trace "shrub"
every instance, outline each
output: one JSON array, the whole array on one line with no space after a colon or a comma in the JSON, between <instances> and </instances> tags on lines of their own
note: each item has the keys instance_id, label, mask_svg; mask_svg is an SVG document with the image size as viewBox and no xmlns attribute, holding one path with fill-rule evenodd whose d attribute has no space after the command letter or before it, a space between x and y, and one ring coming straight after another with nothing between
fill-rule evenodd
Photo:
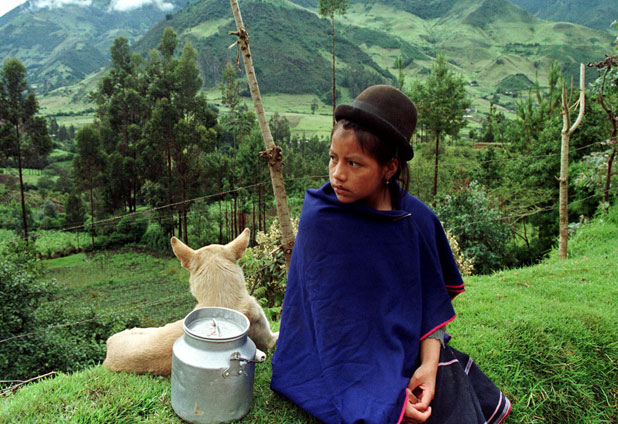
<instances>
[{"instance_id":1,"label":"shrub","mask_svg":"<svg viewBox=\"0 0 618 424\"><path fill-rule=\"evenodd\" d=\"M105 342L110 335L122 329L137 326L141 324L134 314L102 315L93 307L75 310L69 302L50 301L60 292L54 280L41 281L42 271L42 264L36 257L36 251L22 243L11 245L0 260L0 341L0 375L7 380L23 379L43 374L52 370L66 372L78 370L97 363L104 359L106 349Z\"/></svg>"},{"instance_id":2,"label":"shrub","mask_svg":"<svg viewBox=\"0 0 618 424\"><path fill-rule=\"evenodd\" d=\"M491 201L481 185L474 181L472 183L458 187L451 192L440 196L436 200L436 213L449 231L454 234L465 257L474 259L476 273L485 274L502 267L506 264L509 255L507 247L510 236L510 230L508 224L498 209L492 207Z\"/></svg>"},{"instance_id":3,"label":"shrub","mask_svg":"<svg viewBox=\"0 0 618 424\"><path fill-rule=\"evenodd\" d=\"M256 297L271 319L276 319L280 312L286 285L286 270L285 259L281 247L281 233L278 219L275 219L271 225L268 232L258 232L256 236L257 246L248 249L239 262L242 266L250 293ZM291 220L295 234L298 227L298 218Z\"/></svg>"},{"instance_id":4,"label":"shrub","mask_svg":"<svg viewBox=\"0 0 618 424\"><path fill-rule=\"evenodd\" d=\"M135 243L140 241L147 229L148 225L148 220L145 216L132 214L122 217L116 226L114 235L117 235L118 239L124 238L129 243Z\"/></svg>"},{"instance_id":5,"label":"shrub","mask_svg":"<svg viewBox=\"0 0 618 424\"><path fill-rule=\"evenodd\" d=\"M140 241L140 244L144 245L152 249L164 252L169 252L169 241L163 233L159 224L155 223L150 223Z\"/></svg>"},{"instance_id":6,"label":"shrub","mask_svg":"<svg viewBox=\"0 0 618 424\"><path fill-rule=\"evenodd\" d=\"M43 282L39 281L42 269L40 263L36 258L36 252L34 248L23 242L9 244L0 261L0 340L3 340L3 345L0 351L0 375L7 379L22 377L18 365L22 360L22 355L27 353L34 346L28 346L15 337L33 330L35 312L40 304L51 297L55 291L55 285L51 282Z\"/></svg>"},{"instance_id":7,"label":"shrub","mask_svg":"<svg viewBox=\"0 0 618 424\"><path fill-rule=\"evenodd\" d=\"M445 229L445 232L454 258L457 264L459 270L462 276L469 276L473 274L474 268L474 258L468 258L462 253L458 242L456 238L449 230Z\"/></svg>"},{"instance_id":8,"label":"shrub","mask_svg":"<svg viewBox=\"0 0 618 424\"><path fill-rule=\"evenodd\" d=\"M49 200L46 200L43 206L43 215L42 215L45 219L45 217L56 218L58 210L55 204Z\"/></svg>"}]
</instances>

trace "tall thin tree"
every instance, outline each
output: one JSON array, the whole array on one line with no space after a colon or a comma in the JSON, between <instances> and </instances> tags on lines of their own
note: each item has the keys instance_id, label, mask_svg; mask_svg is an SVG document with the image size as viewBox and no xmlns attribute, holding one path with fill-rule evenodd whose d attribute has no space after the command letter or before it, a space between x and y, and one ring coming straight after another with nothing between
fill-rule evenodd
<instances>
[{"instance_id":1,"label":"tall thin tree","mask_svg":"<svg viewBox=\"0 0 618 424\"><path fill-rule=\"evenodd\" d=\"M618 86L618 78L614 78L614 84L609 83L612 88L605 87L613 67L614 76L618 65L618 56L612 56L606 55L605 60L594 63L590 63L587 65L597 67L600 71L604 70L601 78L597 83L598 101L605 112L612 128L608 143L611 148L609 155L604 188L604 202L609 205L609 193L612 170L614 160L618 152L618 110L615 110L609 102L610 92L613 88L614 95L615 97ZM618 50L618 39L616 49ZM614 25L618 28L618 24Z\"/></svg>"},{"instance_id":2,"label":"tall thin tree","mask_svg":"<svg viewBox=\"0 0 618 424\"><path fill-rule=\"evenodd\" d=\"M76 181L81 186L89 191L91 215L91 233L92 249L94 252L95 234L95 221L94 190L101 178L101 174L104 168L104 156L101 145L101 138L97 129L94 125L90 124L81 128L76 134L76 154L73 160L73 169Z\"/></svg>"},{"instance_id":3,"label":"tall thin tree","mask_svg":"<svg viewBox=\"0 0 618 424\"><path fill-rule=\"evenodd\" d=\"M335 119L334 114L336 106L336 80L335 71L336 67L335 46L335 15L344 15L349 5L349 0L319 0L319 13L321 16L329 18L331 21L332 49L332 98L333 124Z\"/></svg>"},{"instance_id":4,"label":"tall thin tree","mask_svg":"<svg viewBox=\"0 0 618 424\"><path fill-rule=\"evenodd\" d=\"M409 95L418 108L419 118L432 133L435 144L434 177L432 193L435 199L437 191L439 160L439 145L441 138L444 134L455 136L466 123L465 110L471 105L467 95L463 78L449 69L444 54L438 54L432 66L431 74L423 81L417 80L413 82Z\"/></svg>"},{"instance_id":5,"label":"tall thin tree","mask_svg":"<svg viewBox=\"0 0 618 424\"><path fill-rule=\"evenodd\" d=\"M20 186L21 203L24 237L28 241L28 229L23 174L25 161L48 155L52 149L52 141L48 134L46 119L37 115L39 106L34 92L30 91L26 79L26 70L23 64L15 57L4 60L3 67L0 71L0 147L6 157L16 159Z\"/></svg>"}]
</instances>

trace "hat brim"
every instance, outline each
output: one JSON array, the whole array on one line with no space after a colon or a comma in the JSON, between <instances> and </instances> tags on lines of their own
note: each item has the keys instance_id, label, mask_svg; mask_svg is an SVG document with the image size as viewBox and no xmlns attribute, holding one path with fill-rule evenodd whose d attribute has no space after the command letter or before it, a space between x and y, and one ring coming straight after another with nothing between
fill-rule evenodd
<instances>
[{"instance_id":1,"label":"hat brim","mask_svg":"<svg viewBox=\"0 0 618 424\"><path fill-rule=\"evenodd\" d=\"M364 102L355 101L348 105L338 105L335 110L335 120L347 119L374 133L385 141L391 141L397 144L400 150L400 157L407 161L411 160L414 154L408 138L391 125L388 121L380 116L378 111L372 110L371 105Z\"/></svg>"}]
</instances>

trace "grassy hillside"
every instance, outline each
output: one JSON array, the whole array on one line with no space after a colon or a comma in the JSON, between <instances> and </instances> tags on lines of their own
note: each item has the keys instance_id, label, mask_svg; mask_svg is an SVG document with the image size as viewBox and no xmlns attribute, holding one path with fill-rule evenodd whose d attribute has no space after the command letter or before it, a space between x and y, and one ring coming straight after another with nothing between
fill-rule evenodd
<instances>
[{"instance_id":1,"label":"grassy hillside","mask_svg":"<svg viewBox=\"0 0 618 424\"><path fill-rule=\"evenodd\" d=\"M531 82L537 79L544 85L551 60L557 60L568 77L578 74L579 62L597 61L612 49L613 37L608 33L569 23L546 21L519 8L506 0L461 1L437 0L429 2L392 0L370 2L358 0L352 2L345 16L336 18L337 82L342 92L341 101L346 101L355 96L359 88L379 82L395 83L395 58L403 57L408 79L428 73L435 55L442 50L456 71L475 84L469 90L473 99L486 98L498 89L512 92L501 97L503 106L513 108L520 85L504 79L518 74ZM330 22L317 14L315 1L264 0L247 0L240 5L251 40L251 47L261 90L267 96L276 93L323 97L330 90L331 54ZM238 60L236 48L228 48L236 39L227 33L235 28L229 3L212 0L197 0L157 24L134 44L134 48L146 56L150 50L157 47L165 26L171 26L177 32L180 47L189 40L198 51L198 65L207 90L217 89L225 62ZM61 110L84 110L85 86L92 87L99 74L89 74L85 82L69 87ZM60 102L43 100L46 112L53 114ZM587 81L597 78L596 70L588 68ZM60 97L56 90L48 95L56 99ZM240 64L240 75L245 68Z\"/></svg>"},{"instance_id":2,"label":"grassy hillside","mask_svg":"<svg viewBox=\"0 0 618 424\"><path fill-rule=\"evenodd\" d=\"M513 3L535 15L544 19L555 21L563 21L575 23L597 29L603 31L610 31L610 26L613 21L618 18L618 3L613 1L597 0L509 0Z\"/></svg>"},{"instance_id":3,"label":"grassy hillside","mask_svg":"<svg viewBox=\"0 0 618 424\"><path fill-rule=\"evenodd\" d=\"M568 76L578 73L578 64L600 58L612 48L612 38L609 34L572 24L558 24L535 17L505 0L486 0L479 2L467 0L457 2L445 15L431 19L424 19L395 7L388 1L369 7L354 3L346 16L349 24L385 32L385 28L431 58L439 51L443 51L454 66L469 81L478 81L479 87L476 93L495 88L500 81L510 75L521 73L533 82L538 77L541 84L545 83L551 60L557 60ZM389 63L392 71L395 56L406 55L398 49L371 50L367 47L375 61L381 63L377 56L388 54L389 58L382 62ZM410 76L421 73L430 66L430 62L419 58L411 62L406 69ZM596 77L595 71L588 71L588 81Z\"/></svg>"},{"instance_id":4,"label":"grassy hillside","mask_svg":"<svg viewBox=\"0 0 618 424\"><path fill-rule=\"evenodd\" d=\"M286 1L255 1L250 0L242 2L243 19L249 35L252 54L261 91L268 93L278 92L299 94L304 93L320 95L329 92L331 81L330 75L331 63L329 54L331 42L329 22L306 10ZM159 23L135 45L135 49L144 54L157 46L165 27L170 26L177 32L182 43L190 41L198 52L198 63L204 83L208 87L218 86L224 66L229 61L235 64L237 57L237 50L227 48L237 39L227 33L236 29L229 3L211 0L199 0L173 15L172 19ZM341 74L344 67L360 64L383 81L394 78L381 68L364 52L344 37L338 37L338 59ZM241 62L240 68L245 71Z\"/></svg>"},{"instance_id":5,"label":"grassy hillside","mask_svg":"<svg viewBox=\"0 0 618 424\"><path fill-rule=\"evenodd\" d=\"M459 317L449 327L453 346L470 354L511 400L514 409L507 423L581 423L592 424L618 422L617 385L618 373L618 324L615 319L615 302L618 297L618 271L614 265L618 252L618 207L614 207L610 214L580 228L569 244L569 259L560 262L555 256L536 266L500 272L489 276L466 278L467 292L456 299L454 305ZM100 365L72 374L62 374L28 386L0 400L0 422L10 423L109 422L139 422L180 423L170 405L170 379L109 373ZM269 389L270 365L257 364L254 407L241 423L311 423L315 421ZM112 273L115 268L110 262L108 269ZM56 270L63 267L56 261Z\"/></svg>"}]
</instances>

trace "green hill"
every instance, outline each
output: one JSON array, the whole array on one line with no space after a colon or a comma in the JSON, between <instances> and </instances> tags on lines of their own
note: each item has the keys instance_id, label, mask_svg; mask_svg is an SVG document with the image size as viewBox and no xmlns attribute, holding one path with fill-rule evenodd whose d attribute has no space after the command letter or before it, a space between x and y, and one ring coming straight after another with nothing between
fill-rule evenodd
<instances>
[{"instance_id":1,"label":"green hill","mask_svg":"<svg viewBox=\"0 0 618 424\"><path fill-rule=\"evenodd\" d=\"M597 29L603 31L610 31L610 26L612 22L618 18L618 2L603 0L510 0L511 2L537 16L544 19L555 21L563 21L575 23Z\"/></svg>"},{"instance_id":2,"label":"green hill","mask_svg":"<svg viewBox=\"0 0 618 424\"><path fill-rule=\"evenodd\" d=\"M538 77L542 83L552 60L557 60L568 77L578 73L578 63L596 60L612 49L612 35L577 25L558 24L538 18L505 0L459 1L436 0L422 5L420 1L383 0L376 3L358 0L352 2L345 16L336 18L337 44L337 70L340 87L350 88L360 84L348 80L353 76L363 82L393 81L396 71L393 67L396 57L403 56L408 76L426 73L437 52L444 51L456 69L467 78L478 82L482 90L491 91L505 78L518 73L533 81ZM330 79L330 30L328 21L319 17L313 7L316 2L260 1L248 0L241 4L244 20L251 38L251 47L260 85L264 93L280 92L321 94L328 90ZM227 32L235 29L229 5L212 0L200 0L175 14L170 20L158 24L134 46L144 54L150 49L155 48L166 24L172 26L182 42L191 41L199 53L200 68L207 87L216 87L226 60L236 61L236 51L226 49L234 40ZM361 74L350 72L354 68L362 68ZM591 69L590 78L596 77Z\"/></svg>"},{"instance_id":3,"label":"green hill","mask_svg":"<svg viewBox=\"0 0 618 424\"><path fill-rule=\"evenodd\" d=\"M336 18L337 81L344 101L356 95L361 88L380 82L395 83L395 59L403 57L407 79L426 74L438 52L443 52L456 71L475 83L470 92L473 98L485 97L496 91L505 79L518 74L531 81L545 82L550 63L556 59L568 78L578 76L579 64L601 59L613 49L613 36L609 33L570 23L543 20L505 0L434 0L427 2L416 0L353 0L345 16ZM104 13L94 5L109 4L110 0L99 0L90 8L74 6L64 8L15 11L0 19L0 36L7 41L0 46L0 54L7 56L15 55L27 65L29 80L39 92L54 98L53 105L60 99L83 105L86 93L93 87L99 74L108 61L110 44L118 34L134 40L133 48L147 57L149 51L157 46L165 27L170 26L177 32L180 46L189 40L198 51L198 64L206 89L217 90L225 62L237 62L237 50L229 47L236 39L227 33L236 29L228 2L214 0L180 1L186 6L162 20L144 9L137 10L143 19L134 22L135 16ZM261 90L264 94L285 93L296 95L325 96L330 91L331 51L330 22L317 14L317 0L244 0L240 5L251 40L251 47ZM587 81L597 78L596 69L587 68ZM245 68L239 63L240 74ZM46 111L53 114L54 106Z\"/></svg>"},{"instance_id":4,"label":"green hill","mask_svg":"<svg viewBox=\"0 0 618 424\"><path fill-rule=\"evenodd\" d=\"M0 18L0 58L17 57L27 68L29 82L40 93L45 93L55 88L76 83L109 63L109 48L117 36L123 36L132 41L137 39L157 22L165 18L167 12L151 5L128 11L118 11L111 9L113 0L95 0L87 7L72 3L53 7L36 7L34 1L30 0Z\"/></svg>"},{"instance_id":5,"label":"green hill","mask_svg":"<svg viewBox=\"0 0 618 424\"><path fill-rule=\"evenodd\" d=\"M297 94L306 93L321 95L328 92L331 86L330 23L312 12L286 1L249 1L242 1L243 19L250 37L250 45L260 87L264 93L280 92ZM166 26L172 26L182 43L190 41L198 52L198 65L206 87L216 87L221 77L223 68L228 61L235 63L237 58L237 50L227 48L237 39L227 34L236 29L229 3L213 0L199 0L177 13L169 20L159 23L133 47L143 54L156 47ZM344 77L344 69L348 66L361 66L368 77L381 82L395 78L376 64L363 50L340 34L337 38L337 55L340 77Z\"/></svg>"}]
</instances>

